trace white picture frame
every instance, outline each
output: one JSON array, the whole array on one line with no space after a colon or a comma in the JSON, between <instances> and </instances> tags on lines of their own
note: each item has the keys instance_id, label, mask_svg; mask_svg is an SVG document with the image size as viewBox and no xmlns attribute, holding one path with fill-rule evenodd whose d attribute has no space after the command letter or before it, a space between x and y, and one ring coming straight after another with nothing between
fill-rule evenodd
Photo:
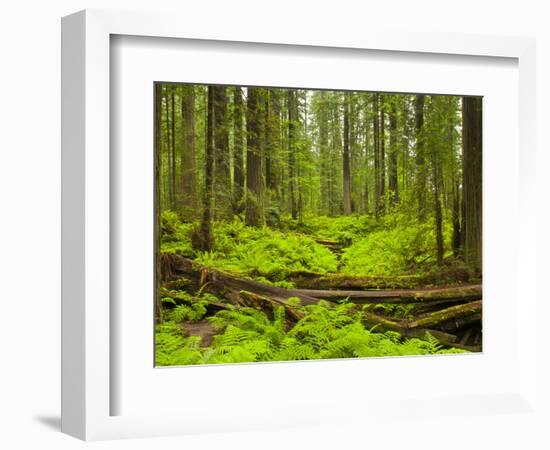
<instances>
[{"instance_id":1,"label":"white picture frame","mask_svg":"<svg viewBox=\"0 0 550 450\"><path fill-rule=\"evenodd\" d=\"M62 431L85 440L155 436L190 433L255 429L371 418L380 413L391 420L399 420L390 411L396 404L390 402L385 413L380 403L346 401L331 405L330 411L311 402L300 406L279 404L270 411L252 410L250 405L261 402L261 398L249 399L248 410L242 409L227 421L220 414L209 417L199 414L113 414L112 398L117 387L113 382L110 356L115 324L111 320L110 298L111 218L110 209L112 174L110 168L111 36L134 36L250 43L295 45L304 48L327 48L334 52L358 49L426 55L455 55L517 59L518 87L519 178L514 192L520 201L518 207L517 275L518 281L527 280L535 271L535 197L530 175L535 171L535 40L524 38L476 36L438 33L397 33L380 30L356 31L331 36L309 29L307 33L300 30L269 31L252 24L246 28L234 28L222 21L207 29L201 21L184 21L171 15L88 10L65 17L62 23L62 125L62 227ZM435 397L430 399L398 398L391 401L408 402L409 411L422 411L436 404L444 417L450 411L461 416L472 414L497 414L503 407L519 414L536 414L536 353L520 345L518 351L518 376L509 390L484 396L481 392L458 398ZM522 309L518 310L518 338L523 342L536 342L536 330L526 325L523 309L536 310L536 293L522 297ZM274 366L260 365L262 373L277 370ZM357 366L350 362L342 370L352 370Z\"/></svg>"}]
</instances>

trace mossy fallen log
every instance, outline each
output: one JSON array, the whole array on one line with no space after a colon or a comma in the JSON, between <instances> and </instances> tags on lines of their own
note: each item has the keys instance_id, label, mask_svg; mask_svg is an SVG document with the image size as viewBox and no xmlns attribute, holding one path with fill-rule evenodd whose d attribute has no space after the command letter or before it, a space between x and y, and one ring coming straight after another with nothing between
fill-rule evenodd
<instances>
[{"instance_id":1,"label":"mossy fallen log","mask_svg":"<svg viewBox=\"0 0 550 450\"><path fill-rule=\"evenodd\" d=\"M471 351L481 351L481 346L474 341L474 345L465 345L469 338L469 334L459 342L457 342L457 336L451 333L468 326L472 326L476 327L481 325L481 315L482 301L478 300L462 305L452 306L436 312L417 317L411 320L404 319L396 320L366 311L363 313L365 325L376 329L383 332L388 331L396 331L404 337L417 337L425 340L426 333L429 333L438 340L441 344Z\"/></svg>"},{"instance_id":2,"label":"mossy fallen log","mask_svg":"<svg viewBox=\"0 0 550 450\"><path fill-rule=\"evenodd\" d=\"M466 285L464 286L455 286L435 288L413 289L383 290L357 291L358 290L302 289L298 289L295 291L316 298L336 301L334 300L349 299L351 302L360 304L379 303L422 303L439 301L452 302L461 302L481 299L482 291L481 285Z\"/></svg>"},{"instance_id":3,"label":"mossy fallen log","mask_svg":"<svg viewBox=\"0 0 550 450\"><path fill-rule=\"evenodd\" d=\"M481 324L482 320L482 316L481 312L469 315L464 317L460 317L449 320L446 322L442 323L437 327L444 331L452 331L463 328L468 327L476 322Z\"/></svg>"},{"instance_id":4,"label":"mossy fallen log","mask_svg":"<svg viewBox=\"0 0 550 450\"><path fill-rule=\"evenodd\" d=\"M416 303L428 305L432 302L444 302L444 308L415 317L410 320L403 319L397 320L372 313L368 311L363 312L365 325L380 331L395 331L406 337L426 338L426 332L435 337L441 344L470 349L477 347L479 339L477 333L472 346L459 345L453 331L467 326L480 327L482 300L469 300L481 296L481 285L459 286L410 290L401 289L389 291L349 291L288 289L270 285L203 266L181 256L170 255L163 258L163 267L166 267L165 280L176 279L183 276L191 282L193 288L203 290L227 299L233 304L242 306L243 302L252 302L271 308L275 306L284 306L288 318L294 321L300 320L299 311L285 303L291 297L298 297L303 305L317 304L322 299L335 301L342 297L350 297L358 303ZM467 302L457 305L447 306L454 301ZM228 307L220 302L221 307ZM212 308L219 306L212 304Z\"/></svg>"},{"instance_id":5,"label":"mossy fallen log","mask_svg":"<svg viewBox=\"0 0 550 450\"><path fill-rule=\"evenodd\" d=\"M407 322L407 328L428 327L439 325L446 322L451 323L458 323L457 321L473 315L477 315L481 313L482 309L482 300L478 300L468 303L454 306L418 317L411 321Z\"/></svg>"},{"instance_id":6,"label":"mossy fallen log","mask_svg":"<svg viewBox=\"0 0 550 450\"><path fill-rule=\"evenodd\" d=\"M406 321L395 321L385 317L369 312L363 312L363 324L369 328L379 332L393 331L398 333L404 337L426 339L428 333L435 337L438 341L444 345L451 345L455 343L457 339L456 335L432 329L424 328L408 328Z\"/></svg>"},{"instance_id":7,"label":"mossy fallen log","mask_svg":"<svg viewBox=\"0 0 550 450\"><path fill-rule=\"evenodd\" d=\"M321 274L302 272L290 275L289 280L294 283L297 288L302 289L317 289L321 290L328 289L357 290L380 289L410 289L425 285L432 284L430 279L428 283L421 275L409 275L389 277L382 276L378 277L371 276L367 277L356 276L341 274Z\"/></svg>"},{"instance_id":8,"label":"mossy fallen log","mask_svg":"<svg viewBox=\"0 0 550 450\"><path fill-rule=\"evenodd\" d=\"M320 300L307 295L296 290L283 288L269 285L250 279L240 277L214 269L203 266L195 262L177 255L171 255L171 262L169 272L172 276L185 276L190 279L192 279L197 287L217 295L228 296L234 298L235 292L248 291L261 296L265 296L280 301L284 301L292 297L298 297L303 305L317 304Z\"/></svg>"}]
</instances>

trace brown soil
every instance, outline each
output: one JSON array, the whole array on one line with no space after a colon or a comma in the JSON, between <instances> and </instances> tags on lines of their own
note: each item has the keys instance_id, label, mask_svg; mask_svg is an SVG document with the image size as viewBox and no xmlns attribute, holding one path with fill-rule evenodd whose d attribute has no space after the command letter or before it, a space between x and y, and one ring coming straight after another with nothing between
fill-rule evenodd
<instances>
[{"instance_id":1,"label":"brown soil","mask_svg":"<svg viewBox=\"0 0 550 450\"><path fill-rule=\"evenodd\" d=\"M212 325L206 320L203 320L198 322L191 322L185 321L180 324L185 331L188 336L199 336L202 338L201 343L201 347L207 347L211 345L213 338L216 333L216 331Z\"/></svg>"}]
</instances>

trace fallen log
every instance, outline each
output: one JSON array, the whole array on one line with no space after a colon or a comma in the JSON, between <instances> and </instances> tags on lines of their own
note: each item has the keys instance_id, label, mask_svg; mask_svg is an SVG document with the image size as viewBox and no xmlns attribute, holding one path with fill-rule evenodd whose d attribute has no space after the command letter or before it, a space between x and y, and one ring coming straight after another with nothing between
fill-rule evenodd
<instances>
[{"instance_id":1,"label":"fallen log","mask_svg":"<svg viewBox=\"0 0 550 450\"><path fill-rule=\"evenodd\" d=\"M442 323L460 319L480 313L482 309L482 300L478 300L461 305L454 306L419 317L407 323L407 328L427 327L431 327Z\"/></svg>"},{"instance_id":2,"label":"fallen log","mask_svg":"<svg viewBox=\"0 0 550 450\"><path fill-rule=\"evenodd\" d=\"M461 284L468 282L469 278L466 274L462 274L457 278L456 273L450 270L446 272L434 273L411 274L392 276L359 276L343 274L321 274L308 272L294 273L289 278L298 288L305 289L342 289L359 290L382 289L412 289L430 285L437 286L456 282L459 279Z\"/></svg>"},{"instance_id":3,"label":"fallen log","mask_svg":"<svg viewBox=\"0 0 550 450\"><path fill-rule=\"evenodd\" d=\"M223 295L228 291L240 292L243 291L253 292L259 295L268 297L275 300L284 301L292 297L298 297L303 305L317 304L320 300L310 296L296 290L283 288L272 286L250 279L238 277L218 270L205 267L190 260L177 255L172 255L171 262L170 273L174 276L185 276L189 278L193 278L196 284L207 291L216 294Z\"/></svg>"},{"instance_id":4,"label":"fallen log","mask_svg":"<svg viewBox=\"0 0 550 450\"><path fill-rule=\"evenodd\" d=\"M293 296L299 298L302 305L316 304L322 299L336 301L343 295L369 303L404 303L403 298L409 303L440 302L450 303L454 300L466 301L481 296L481 285L408 290L402 289L390 291L349 291L289 289L268 285L251 279L243 278L214 269L209 268L177 255L169 255L164 258L163 267L168 267L166 272L173 278L184 276L197 288L226 298L238 305L242 305L243 300L268 304L272 307L276 305L284 306L287 317L294 321L301 319L299 311L286 304L286 300ZM428 332L443 345L460 347L456 344L457 336L448 332L470 324L474 326L481 318L482 300L476 300L424 314L411 320L395 320L364 311L364 324L379 331L395 331L406 337L417 337L424 340ZM212 307L228 308L228 306L221 303ZM480 339L476 335L474 347Z\"/></svg>"},{"instance_id":5,"label":"fallen log","mask_svg":"<svg viewBox=\"0 0 550 450\"><path fill-rule=\"evenodd\" d=\"M453 302L460 302L480 299L482 295L482 290L481 285L468 285L464 286L457 286L434 288L413 289L356 291L358 290L340 290L298 289L294 291L312 297L334 301L348 298L350 302L361 304L378 303L421 303L438 301Z\"/></svg>"},{"instance_id":6,"label":"fallen log","mask_svg":"<svg viewBox=\"0 0 550 450\"><path fill-rule=\"evenodd\" d=\"M304 305L315 304L321 299L332 301L348 298L354 303L419 303L440 301L451 302L467 301L480 299L482 294L481 285L474 285L428 288L421 289L375 290L364 290L358 291L354 290L308 289L290 289L273 286L250 279L240 277L214 269L208 268L190 260L177 255L167 255L164 259L164 266L168 265L167 260L171 260L167 271L172 277L183 276L192 279L201 287L207 284L219 290L249 291L281 301L286 300L291 297L298 297Z\"/></svg>"},{"instance_id":7,"label":"fallen log","mask_svg":"<svg viewBox=\"0 0 550 450\"><path fill-rule=\"evenodd\" d=\"M454 306L411 320L396 320L375 314L367 311L363 312L364 324L369 327L374 327L380 331L396 331L404 337L417 337L425 340L426 333L430 333L434 337L443 345L464 349L471 351L481 351L481 347L475 341L473 346L465 345L465 339L457 343L457 336L449 332L468 325L472 325L481 321L481 300L462 305Z\"/></svg>"},{"instance_id":8,"label":"fallen log","mask_svg":"<svg viewBox=\"0 0 550 450\"><path fill-rule=\"evenodd\" d=\"M395 321L373 313L365 312L363 316L363 322L365 326L379 332L393 331L399 333L402 337L426 339L427 332L434 337L443 345L452 345L456 342L457 338L455 335L437 330L422 328L409 328L406 321Z\"/></svg>"},{"instance_id":9,"label":"fallen log","mask_svg":"<svg viewBox=\"0 0 550 450\"><path fill-rule=\"evenodd\" d=\"M322 274L302 272L293 274L289 277L289 281L293 282L299 289L342 289L357 290L380 289L408 289L417 287L428 284L432 284L431 279L429 283L422 277L418 275L407 275L391 277L376 277L372 276L366 277L338 274Z\"/></svg>"},{"instance_id":10,"label":"fallen log","mask_svg":"<svg viewBox=\"0 0 550 450\"><path fill-rule=\"evenodd\" d=\"M462 328L466 327L475 323L481 323L482 319L482 313L477 313L468 316L456 318L440 324L438 328L444 331L453 331Z\"/></svg>"}]
</instances>

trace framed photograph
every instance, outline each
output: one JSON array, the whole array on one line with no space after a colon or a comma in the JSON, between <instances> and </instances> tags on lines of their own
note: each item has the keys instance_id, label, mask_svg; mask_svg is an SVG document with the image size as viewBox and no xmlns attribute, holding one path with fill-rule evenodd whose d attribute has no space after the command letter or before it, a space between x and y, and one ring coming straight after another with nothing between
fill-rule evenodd
<instances>
[{"instance_id":1,"label":"framed photograph","mask_svg":"<svg viewBox=\"0 0 550 450\"><path fill-rule=\"evenodd\" d=\"M521 38L437 34L391 33L379 30L330 36L312 31L265 32L220 25L214 31L167 15L93 11L66 16L62 23L63 77L62 430L86 440L270 428L366 420L400 420L394 406L406 403L408 413L429 418L437 404L437 417L499 414L503 407L520 415L534 412L536 357L523 343L536 341L536 331L525 312L536 308L535 286L527 280L535 272L533 196L530 174L534 167L535 42Z\"/></svg>"}]
</instances>

